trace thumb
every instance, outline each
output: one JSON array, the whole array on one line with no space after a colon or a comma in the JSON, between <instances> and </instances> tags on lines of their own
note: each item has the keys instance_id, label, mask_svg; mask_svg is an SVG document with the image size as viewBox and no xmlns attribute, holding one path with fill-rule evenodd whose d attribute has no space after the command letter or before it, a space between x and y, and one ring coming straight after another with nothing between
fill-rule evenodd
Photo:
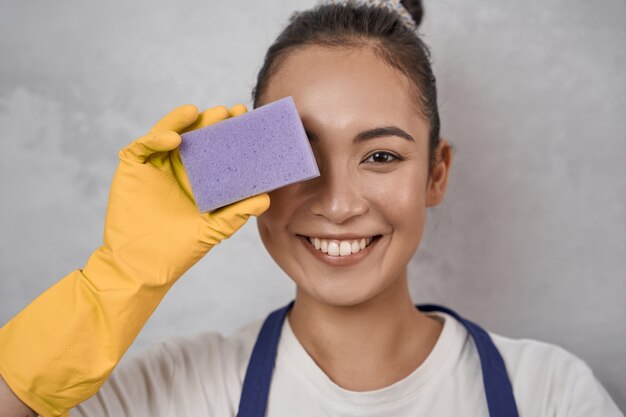
<instances>
[{"instance_id":1,"label":"thumb","mask_svg":"<svg viewBox=\"0 0 626 417\"><path fill-rule=\"evenodd\" d=\"M229 237L245 224L251 215L259 216L269 208L270 204L270 199L268 193L263 193L240 201L221 208L210 213L202 214L209 226L203 239L208 243L214 245Z\"/></svg>"},{"instance_id":2,"label":"thumb","mask_svg":"<svg viewBox=\"0 0 626 417\"><path fill-rule=\"evenodd\" d=\"M258 216L265 212L270 206L270 199L268 193L263 193L248 198L232 204L221 209L225 211L228 209L255 216Z\"/></svg>"}]
</instances>

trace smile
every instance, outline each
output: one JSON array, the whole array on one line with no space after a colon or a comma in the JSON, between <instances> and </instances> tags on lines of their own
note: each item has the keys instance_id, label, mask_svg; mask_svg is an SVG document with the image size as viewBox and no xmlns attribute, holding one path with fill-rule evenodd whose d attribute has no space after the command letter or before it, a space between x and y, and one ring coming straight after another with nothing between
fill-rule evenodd
<instances>
[{"instance_id":1,"label":"smile","mask_svg":"<svg viewBox=\"0 0 626 417\"><path fill-rule=\"evenodd\" d=\"M337 267L345 267L356 264L368 256L379 241L382 236L380 235L369 237L346 239L327 239L298 235L299 239L301 240L308 251L318 260L326 264Z\"/></svg>"},{"instance_id":2,"label":"smile","mask_svg":"<svg viewBox=\"0 0 626 417\"><path fill-rule=\"evenodd\" d=\"M333 240L314 237L308 237L309 242L318 250L331 256L347 256L359 252L367 247L373 241L373 237L347 240Z\"/></svg>"},{"instance_id":3,"label":"smile","mask_svg":"<svg viewBox=\"0 0 626 417\"><path fill-rule=\"evenodd\" d=\"M319 237L311 237L303 235L297 235L299 239L304 245L307 250L318 260L328 265L335 266L348 266L356 264L367 257L382 239L382 235L377 235L369 237L351 236L345 236L351 239L328 239Z\"/></svg>"}]
</instances>

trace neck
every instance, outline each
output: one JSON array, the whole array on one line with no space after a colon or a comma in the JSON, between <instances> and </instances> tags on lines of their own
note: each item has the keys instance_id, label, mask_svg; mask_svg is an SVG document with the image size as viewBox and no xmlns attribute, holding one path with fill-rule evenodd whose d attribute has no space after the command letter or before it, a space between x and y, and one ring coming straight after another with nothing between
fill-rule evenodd
<instances>
[{"instance_id":1,"label":"neck","mask_svg":"<svg viewBox=\"0 0 626 417\"><path fill-rule=\"evenodd\" d=\"M298 289L295 303L289 314L289 322L296 337L321 369L337 384L343 388L355 391L367 391L385 387L406 377L422 363L431 351L440 333L442 326L440 322L419 312L415 307L409 294L406 278L397 280L397 284L377 296L357 305L343 306L324 304Z\"/></svg>"}]
</instances>

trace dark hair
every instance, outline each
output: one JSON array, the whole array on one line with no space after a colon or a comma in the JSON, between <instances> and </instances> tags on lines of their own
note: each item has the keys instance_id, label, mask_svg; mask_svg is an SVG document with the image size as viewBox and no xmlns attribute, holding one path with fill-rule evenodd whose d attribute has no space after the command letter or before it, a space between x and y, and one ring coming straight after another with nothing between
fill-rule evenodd
<instances>
[{"instance_id":1,"label":"dark hair","mask_svg":"<svg viewBox=\"0 0 626 417\"><path fill-rule=\"evenodd\" d=\"M385 8L349 1L344 4L323 4L309 10L293 13L287 26L267 51L263 65L258 74L256 86L252 90L253 105L256 108L265 90L269 80L292 51L300 47L314 45L333 47L369 47L382 59L405 74L414 86L414 95L416 104L429 124L429 159L431 167L434 162L434 150L439 143L440 122L437 103L436 81L431 68L429 49L422 41L416 31L406 25L398 13ZM422 19L423 13L421 1L402 0L402 4L409 12L418 27Z\"/></svg>"}]
</instances>

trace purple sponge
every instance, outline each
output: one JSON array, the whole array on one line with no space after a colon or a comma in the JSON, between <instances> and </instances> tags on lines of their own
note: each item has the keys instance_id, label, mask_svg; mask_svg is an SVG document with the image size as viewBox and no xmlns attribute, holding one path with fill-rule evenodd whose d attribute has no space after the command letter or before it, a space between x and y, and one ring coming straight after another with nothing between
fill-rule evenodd
<instances>
[{"instance_id":1,"label":"purple sponge","mask_svg":"<svg viewBox=\"0 0 626 417\"><path fill-rule=\"evenodd\" d=\"M225 120L210 126L183 134L179 150L182 162L187 173L196 203L201 212L207 212L248 197L279 188L283 186L313 178L320 175L313 153L292 97L286 97L239 116Z\"/></svg>"}]
</instances>

